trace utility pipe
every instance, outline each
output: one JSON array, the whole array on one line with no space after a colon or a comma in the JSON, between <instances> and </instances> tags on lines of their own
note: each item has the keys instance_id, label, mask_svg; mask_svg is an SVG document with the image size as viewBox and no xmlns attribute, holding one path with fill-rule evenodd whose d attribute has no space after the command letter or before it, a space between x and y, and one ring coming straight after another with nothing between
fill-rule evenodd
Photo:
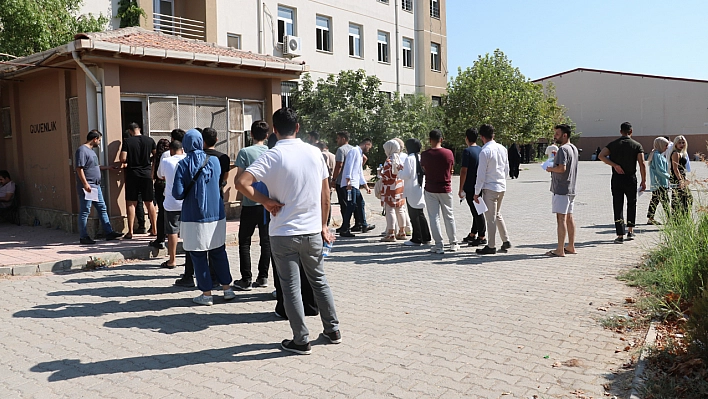
<instances>
[{"instance_id":1,"label":"utility pipe","mask_svg":"<svg viewBox=\"0 0 708 399\"><path fill-rule=\"evenodd\" d=\"M263 55L264 39L264 32L263 9L263 5L262 0L257 0L258 20L258 53Z\"/></svg>"},{"instance_id":2,"label":"utility pipe","mask_svg":"<svg viewBox=\"0 0 708 399\"><path fill-rule=\"evenodd\" d=\"M400 96L400 55L401 57L399 45L401 45L401 41L399 35L400 34L399 29L399 8L398 6L399 0L394 0L395 10L395 29L396 43L395 47L396 55L396 91Z\"/></svg>"}]
</instances>

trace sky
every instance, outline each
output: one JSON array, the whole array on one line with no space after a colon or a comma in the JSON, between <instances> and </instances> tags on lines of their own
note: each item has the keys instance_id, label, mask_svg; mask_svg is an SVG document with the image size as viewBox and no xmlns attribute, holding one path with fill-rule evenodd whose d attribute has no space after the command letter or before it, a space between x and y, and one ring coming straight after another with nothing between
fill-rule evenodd
<instances>
[{"instance_id":1,"label":"sky","mask_svg":"<svg viewBox=\"0 0 708 399\"><path fill-rule=\"evenodd\" d=\"M446 4L449 78L455 76L459 66L463 69L472 66L478 56L500 49L525 76L533 80L577 68L587 68L708 80L708 0L678 0L670 1L642 0L447 0Z\"/></svg>"}]
</instances>

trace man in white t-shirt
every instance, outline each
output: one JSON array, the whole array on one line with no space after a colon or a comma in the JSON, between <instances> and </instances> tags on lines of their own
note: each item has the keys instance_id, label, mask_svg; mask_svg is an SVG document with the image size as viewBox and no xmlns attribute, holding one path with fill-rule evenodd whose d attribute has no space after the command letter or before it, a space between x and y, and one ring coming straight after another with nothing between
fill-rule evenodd
<instances>
[{"instance_id":1,"label":"man in white t-shirt","mask_svg":"<svg viewBox=\"0 0 708 399\"><path fill-rule=\"evenodd\" d=\"M170 269L176 267L175 262L178 237L180 226L180 219L182 207L182 200L177 200L173 197L172 192L176 170L179 161L185 158L181 142L177 140L173 140L169 146L170 157L163 158L160 162L157 173L158 177L165 179L165 198L163 204L165 211L165 232L168 239L168 251L169 259L160 266Z\"/></svg>"},{"instance_id":2,"label":"man in white t-shirt","mask_svg":"<svg viewBox=\"0 0 708 399\"><path fill-rule=\"evenodd\" d=\"M282 108L273 114L273 130L279 139L275 147L264 153L237 178L236 187L244 196L263 205L272 216L269 229L273 257L283 292L285 311L293 331L293 339L282 341L281 346L284 350L299 354L311 354L311 346L305 317L299 281L301 265L314 292L324 329L323 335L332 343L338 344L342 341L332 293L324 273L322 249L323 241L332 242L334 238L327 227L327 213L330 203L328 178L329 174L320 151L315 147L305 143L296 137L299 128L296 111L289 108ZM259 180L269 188L269 198L256 190L251 185Z\"/></svg>"}]
</instances>

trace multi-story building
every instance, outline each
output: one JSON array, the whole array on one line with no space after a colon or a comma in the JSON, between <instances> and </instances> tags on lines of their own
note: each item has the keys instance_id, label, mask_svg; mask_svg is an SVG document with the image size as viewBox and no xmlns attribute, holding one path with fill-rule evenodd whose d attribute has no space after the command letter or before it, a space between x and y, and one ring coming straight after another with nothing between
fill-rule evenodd
<instances>
[{"instance_id":1,"label":"multi-story building","mask_svg":"<svg viewBox=\"0 0 708 399\"><path fill-rule=\"evenodd\" d=\"M382 82L381 91L405 94L422 93L436 100L446 90L447 74L447 44L444 0L234 0L137 0L148 16L141 20L141 27L148 29L232 47L254 53L289 58L306 63L314 79L349 69L364 69L368 74L377 76ZM82 12L115 16L119 0L85 0ZM283 101L287 104L287 94L292 82L283 82ZM117 18L112 18L111 27L117 28L120 22Z\"/></svg>"}]
</instances>

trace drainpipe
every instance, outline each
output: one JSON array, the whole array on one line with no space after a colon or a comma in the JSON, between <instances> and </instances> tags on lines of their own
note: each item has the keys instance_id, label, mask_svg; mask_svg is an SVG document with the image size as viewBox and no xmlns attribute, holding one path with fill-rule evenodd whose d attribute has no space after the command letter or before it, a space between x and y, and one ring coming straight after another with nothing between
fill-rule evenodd
<instances>
[{"instance_id":1,"label":"drainpipe","mask_svg":"<svg viewBox=\"0 0 708 399\"><path fill-rule=\"evenodd\" d=\"M258 53L263 55L263 49L264 37L263 39L264 30L263 23L264 25L263 16L263 5L262 0L257 0L258 20Z\"/></svg>"},{"instance_id":2,"label":"drainpipe","mask_svg":"<svg viewBox=\"0 0 708 399\"><path fill-rule=\"evenodd\" d=\"M401 57L399 45L401 41L399 35L399 8L398 6L399 0L394 0L395 10L395 29L396 43L395 47L396 55L396 91L400 94L400 55Z\"/></svg>"}]
</instances>

